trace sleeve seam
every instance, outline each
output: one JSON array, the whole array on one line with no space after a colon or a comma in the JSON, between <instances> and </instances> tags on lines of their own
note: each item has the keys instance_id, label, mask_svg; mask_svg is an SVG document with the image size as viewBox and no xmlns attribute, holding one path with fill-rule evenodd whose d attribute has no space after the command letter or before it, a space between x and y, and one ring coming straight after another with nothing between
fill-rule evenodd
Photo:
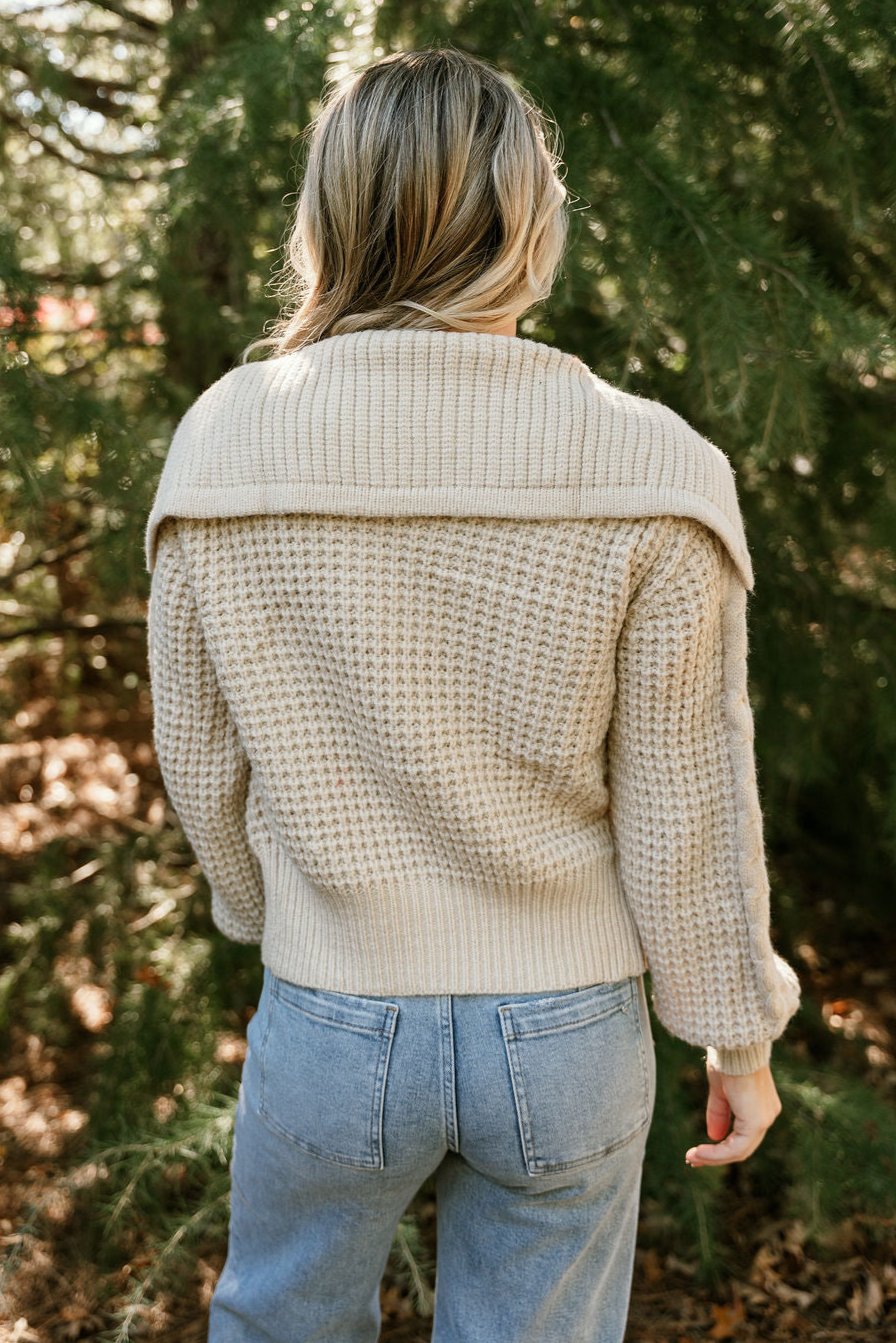
<instances>
[{"instance_id":1,"label":"sleeve seam","mask_svg":"<svg viewBox=\"0 0 896 1343\"><path fill-rule=\"evenodd\" d=\"M773 1034L762 1039L775 1039L776 1011L772 969L762 943L770 915L767 878L761 856L753 856L748 847L751 841L750 829L754 830L753 841L761 846L763 819L759 799L750 797L749 773L755 766L752 759L752 741L746 732L746 713L751 712L746 676L740 677L741 658L746 656L746 649L736 647L738 612L736 607L738 576L725 561L721 629L722 651L722 689L726 755L734 796L739 901L746 928L750 966L757 972L756 984L766 1019L765 1028L771 1027ZM722 1044L726 1048L741 1049L744 1045ZM741 703L741 680L746 701Z\"/></svg>"}]
</instances>

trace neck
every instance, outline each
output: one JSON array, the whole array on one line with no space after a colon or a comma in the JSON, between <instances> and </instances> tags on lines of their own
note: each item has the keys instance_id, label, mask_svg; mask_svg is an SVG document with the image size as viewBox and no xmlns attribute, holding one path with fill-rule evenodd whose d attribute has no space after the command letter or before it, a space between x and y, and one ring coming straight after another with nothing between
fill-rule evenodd
<instances>
[{"instance_id":1,"label":"neck","mask_svg":"<svg viewBox=\"0 0 896 1343\"><path fill-rule=\"evenodd\" d=\"M509 318L502 324L498 326L484 327L477 328L477 330L490 334L513 336L517 335L517 320L514 318Z\"/></svg>"}]
</instances>

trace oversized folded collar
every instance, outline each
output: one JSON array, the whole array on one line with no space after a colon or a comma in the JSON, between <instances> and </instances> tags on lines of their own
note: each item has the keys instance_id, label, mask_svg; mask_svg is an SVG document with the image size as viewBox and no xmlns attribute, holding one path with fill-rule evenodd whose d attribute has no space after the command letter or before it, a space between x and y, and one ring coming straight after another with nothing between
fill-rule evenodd
<instances>
[{"instance_id":1,"label":"oversized folded collar","mask_svg":"<svg viewBox=\"0 0 896 1343\"><path fill-rule=\"evenodd\" d=\"M153 571L158 528L165 515L197 518L309 512L377 516L398 514L538 518L632 517L672 514L694 517L714 530L725 544L746 587L752 590L754 579L731 463L723 452L667 405L617 388L591 371L577 356L541 342L479 332L390 328L332 336L284 355L232 367L190 404L175 428L145 528L146 568Z\"/></svg>"}]
</instances>

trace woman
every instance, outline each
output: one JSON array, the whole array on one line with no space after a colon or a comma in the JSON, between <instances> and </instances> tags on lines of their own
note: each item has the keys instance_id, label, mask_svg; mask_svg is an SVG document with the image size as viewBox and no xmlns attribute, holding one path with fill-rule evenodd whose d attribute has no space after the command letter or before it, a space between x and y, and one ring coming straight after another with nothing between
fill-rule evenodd
<instances>
[{"instance_id":1,"label":"woman","mask_svg":"<svg viewBox=\"0 0 896 1343\"><path fill-rule=\"evenodd\" d=\"M330 90L315 121L282 291L285 305L266 360L243 361L200 395L178 424L148 523L149 641L156 746L168 793L211 886L213 920L229 938L262 946L264 988L251 1024L235 1123L229 1253L211 1302L210 1343L373 1341L379 1332L379 1286L399 1218L426 1178L437 1173L438 1259L433 1339L525 1343L622 1340L628 1313L643 1155L655 1099L655 1058L644 981L647 968L658 1021L707 1053L709 1139L686 1152L692 1166L744 1160L780 1112L769 1052L799 1004L797 975L773 950L746 674L746 596L754 581L730 465L723 453L665 405L618 391L569 353L516 336L516 318L549 293L565 247L564 192L542 114L505 74L452 48L388 55Z\"/></svg>"}]
</instances>

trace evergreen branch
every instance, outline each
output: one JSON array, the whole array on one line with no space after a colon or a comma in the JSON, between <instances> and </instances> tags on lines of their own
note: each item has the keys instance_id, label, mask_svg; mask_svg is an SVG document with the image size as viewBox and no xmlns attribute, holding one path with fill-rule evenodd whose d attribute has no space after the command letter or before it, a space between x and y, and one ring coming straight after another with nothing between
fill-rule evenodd
<instances>
[{"instance_id":1,"label":"evergreen branch","mask_svg":"<svg viewBox=\"0 0 896 1343\"><path fill-rule=\"evenodd\" d=\"M689 209L672 195L664 183L642 157L623 140L605 107L601 105L599 110L615 147L626 152L634 161L644 175L655 184L672 206L686 217L696 235L712 261L712 254L707 246L707 236L700 224ZM709 221L709 227L734 249L751 260L755 265L773 270L789 280L804 299L809 299L809 291L800 279L788 268L768 258L758 256L740 241L733 239L729 233L714 221Z\"/></svg>"},{"instance_id":2,"label":"evergreen branch","mask_svg":"<svg viewBox=\"0 0 896 1343\"><path fill-rule=\"evenodd\" d=\"M409 1270L412 1280L416 1309L420 1315L431 1316L434 1309L434 1296L431 1285L424 1273L421 1263L417 1256L419 1249L419 1239L417 1235L413 1236L413 1244L406 1218L401 1218L395 1233L394 1242L397 1246L403 1262Z\"/></svg>"},{"instance_id":3,"label":"evergreen branch","mask_svg":"<svg viewBox=\"0 0 896 1343\"><path fill-rule=\"evenodd\" d=\"M627 146L620 135L617 127L610 117L605 107L601 104L599 110L609 132L611 140L615 147L631 155L644 175L653 182L673 207L685 216L701 244L706 248L707 244L706 234L690 210L672 195L666 185L640 155Z\"/></svg>"},{"instance_id":4,"label":"evergreen branch","mask_svg":"<svg viewBox=\"0 0 896 1343\"><path fill-rule=\"evenodd\" d=\"M23 575L32 571L36 568L63 561L90 548L98 538L97 536L83 535L75 537L68 542L58 546L45 549L25 564L14 569L4 576L4 583L12 584Z\"/></svg>"},{"instance_id":5,"label":"evergreen branch","mask_svg":"<svg viewBox=\"0 0 896 1343\"><path fill-rule=\"evenodd\" d=\"M143 14L130 10L127 6L118 3L114 0L89 0L90 3L105 11L113 14L125 21L148 33L158 35L162 28L161 24Z\"/></svg>"},{"instance_id":6,"label":"evergreen branch","mask_svg":"<svg viewBox=\"0 0 896 1343\"><path fill-rule=\"evenodd\" d=\"M133 1318L145 1301L150 1287L154 1285L160 1274L162 1267L190 1232L212 1219L218 1207L227 1206L229 1199L229 1190L225 1190L208 1203L202 1204L184 1220L179 1223L173 1233L157 1251L152 1265L140 1281L126 1308L112 1316L119 1320L119 1326L111 1343L126 1343L130 1337L129 1327Z\"/></svg>"},{"instance_id":7,"label":"evergreen branch","mask_svg":"<svg viewBox=\"0 0 896 1343\"><path fill-rule=\"evenodd\" d=\"M63 620L38 622L15 631L0 633L0 643L8 643L20 638L76 632L90 635L128 628L146 628L146 617L108 617L101 619L89 615L78 619Z\"/></svg>"},{"instance_id":8,"label":"evergreen branch","mask_svg":"<svg viewBox=\"0 0 896 1343\"><path fill-rule=\"evenodd\" d=\"M100 89L107 89L111 92L122 92L133 94L137 92L133 84L110 80L94 81L84 76L47 64L43 71L24 59L23 51L19 49L14 55L6 54L5 61L7 68L16 70L31 81L32 86L50 90L59 97L76 102L81 106L100 111L107 118L119 118L127 116L131 111L130 107L114 103Z\"/></svg>"},{"instance_id":9,"label":"evergreen branch","mask_svg":"<svg viewBox=\"0 0 896 1343\"><path fill-rule=\"evenodd\" d=\"M105 273L98 264L87 265L82 271L77 273L60 268L50 268L43 270L27 269L26 273L29 280L34 280L43 285L63 285L67 287L79 286L92 287L100 287L121 278L121 270ZM143 282L138 287L145 288L147 282Z\"/></svg>"},{"instance_id":10,"label":"evergreen branch","mask_svg":"<svg viewBox=\"0 0 896 1343\"><path fill-rule=\"evenodd\" d=\"M137 1285L125 1308L111 1313L111 1319L117 1320L118 1327L110 1343L127 1343L130 1338L130 1323L145 1304L150 1290L160 1275L161 1268L189 1233L211 1220L219 1206L226 1206L230 1193L225 1190L209 1203L203 1203L180 1224L157 1253L153 1263Z\"/></svg>"},{"instance_id":11,"label":"evergreen branch","mask_svg":"<svg viewBox=\"0 0 896 1343\"><path fill-rule=\"evenodd\" d=\"M90 1170L98 1164L121 1163L133 1154L150 1152L158 1155L160 1163L177 1156L195 1156L187 1145L190 1133L194 1138L213 1129L231 1130L233 1122L233 1096L219 1095L224 1106L206 1103L195 1103L191 1112L177 1121L176 1132L169 1136L162 1134L113 1144L85 1153L83 1159L68 1178L72 1182L82 1173Z\"/></svg>"},{"instance_id":12,"label":"evergreen branch","mask_svg":"<svg viewBox=\"0 0 896 1343\"><path fill-rule=\"evenodd\" d=\"M33 127L23 123L5 108L0 105L0 119L32 140L38 142L45 151L76 170L83 171L105 180L123 182L131 185L139 181L152 180L144 174L133 175L115 172L101 167L94 163L78 163L38 133Z\"/></svg>"},{"instance_id":13,"label":"evergreen branch","mask_svg":"<svg viewBox=\"0 0 896 1343\"><path fill-rule=\"evenodd\" d=\"M99 146L86 144L68 130L59 121L54 121L53 125L75 149L81 153L112 162L119 162L129 159L137 159L146 157L145 151L141 149L123 150L111 150ZM129 177L123 180L131 180Z\"/></svg>"},{"instance_id":14,"label":"evergreen branch","mask_svg":"<svg viewBox=\"0 0 896 1343\"><path fill-rule=\"evenodd\" d=\"M855 222L861 218L857 200L855 175L852 158L849 148L848 132L845 120L825 65L821 60L814 46L809 41L803 29L798 23L787 0L779 0L778 8L786 17L790 26L808 53L817 71L844 145L852 217Z\"/></svg>"},{"instance_id":15,"label":"evergreen branch","mask_svg":"<svg viewBox=\"0 0 896 1343\"><path fill-rule=\"evenodd\" d=\"M96 1176L98 1169L107 1175L109 1171L126 1167L135 1153L141 1156L137 1172L128 1181L124 1190L111 1202L112 1217L107 1226L132 1205L128 1198L136 1188L140 1176L154 1168L163 1169L175 1156L199 1160L213 1152L222 1163L226 1155L225 1139L233 1124L233 1098L216 1092L217 1103L197 1103L187 1115L175 1121L173 1133L115 1144L87 1152L71 1172L54 1180L41 1196L26 1204L24 1222L20 1224L13 1249L0 1270L0 1289L10 1280L28 1242L40 1236L44 1210L52 1206L60 1190L75 1195L85 1187L85 1179ZM160 1263L166 1263L191 1230L216 1218L229 1197L229 1190L225 1189L197 1208L174 1232L159 1249L154 1266L142 1280L125 1313L121 1329L126 1330L158 1273ZM119 1331L117 1338L127 1339L128 1333ZM99 1194L98 1204L102 1209L105 1203Z\"/></svg>"}]
</instances>

